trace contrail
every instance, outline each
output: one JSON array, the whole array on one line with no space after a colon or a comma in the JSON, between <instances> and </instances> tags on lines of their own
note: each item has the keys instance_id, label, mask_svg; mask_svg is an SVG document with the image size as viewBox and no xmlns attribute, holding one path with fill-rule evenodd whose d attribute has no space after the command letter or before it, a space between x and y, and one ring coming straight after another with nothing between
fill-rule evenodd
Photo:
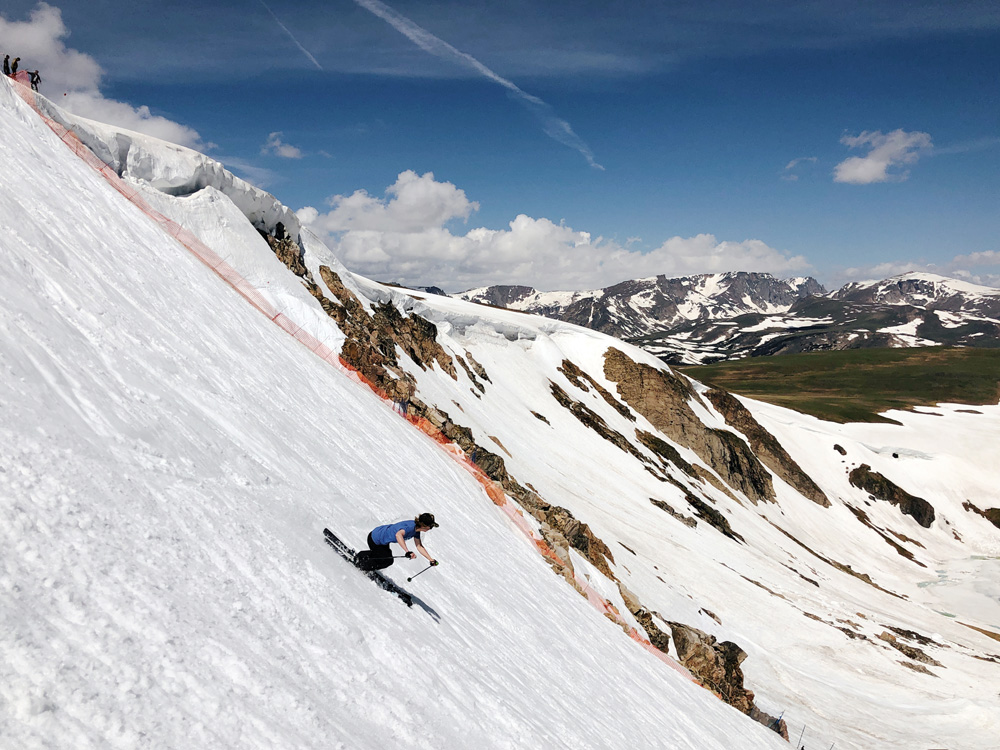
<instances>
[{"instance_id":1,"label":"contrail","mask_svg":"<svg viewBox=\"0 0 1000 750\"><path fill-rule=\"evenodd\" d=\"M311 53L303 47L284 24L280 20L263 0L259 0L262 5L291 40L300 50L318 69L322 71L322 67Z\"/></svg>"},{"instance_id":2,"label":"contrail","mask_svg":"<svg viewBox=\"0 0 1000 750\"><path fill-rule=\"evenodd\" d=\"M384 20L422 49L435 56L455 62L474 71L507 89L510 94L537 117L542 124L545 133L555 140L580 152L592 167L603 170L603 166L596 162L589 147L572 129L568 122L558 117L550 105L521 89L515 84L499 75L470 55L459 50L424 29L378 0L353 0L356 4Z\"/></svg>"}]
</instances>

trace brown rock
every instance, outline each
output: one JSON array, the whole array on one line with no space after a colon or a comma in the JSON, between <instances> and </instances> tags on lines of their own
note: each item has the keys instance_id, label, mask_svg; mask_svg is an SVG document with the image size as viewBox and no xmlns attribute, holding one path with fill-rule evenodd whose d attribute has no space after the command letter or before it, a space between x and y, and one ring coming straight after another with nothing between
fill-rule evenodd
<instances>
[{"instance_id":1,"label":"brown rock","mask_svg":"<svg viewBox=\"0 0 1000 750\"><path fill-rule=\"evenodd\" d=\"M825 507L830 507L831 503L824 493L790 456L773 435L766 430L743 404L730 393L715 388L704 394L722 415L728 424L745 436L754 452L764 465L810 500Z\"/></svg>"},{"instance_id":2,"label":"brown rock","mask_svg":"<svg viewBox=\"0 0 1000 750\"><path fill-rule=\"evenodd\" d=\"M922 498L911 495L893 483L880 473L872 471L870 466L865 463L849 472L849 480L852 485L872 494L877 498L897 506L903 514L911 516L919 524L925 528L930 528L935 518L935 512L932 505Z\"/></svg>"},{"instance_id":3,"label":"brown rock","mask_svg":"<svg viewBox=\"0 0 1000 750\"><path fill-rule=\"evenodd\" d=\"M707 687L719 693L725 701L742 712L749 714L754 705L754 693L743 686L744 678L740 665L748 656L737 644L730 641L719 643L715 637L689 626L674 622L668 622L680 662Z\"/></svg>"},{"instance_id":4,"label":"brown rock","mask_svg":"<svg viewBox=\"0 0 1000 750\"><path fill-rule=\"evenodd\" d=\"M762 501L773 501L775 496L771 477L750 448L740 437L731 432L709 428L697 418L689 402L697 397L690 385L670 372L635 362L618 349L611 347L605 354L605 376L617 385L618 395L633 409L674 442L691 449L707 464L712 467L727 484L743 493L755 504Z\"/></svg>"}]
</instances>

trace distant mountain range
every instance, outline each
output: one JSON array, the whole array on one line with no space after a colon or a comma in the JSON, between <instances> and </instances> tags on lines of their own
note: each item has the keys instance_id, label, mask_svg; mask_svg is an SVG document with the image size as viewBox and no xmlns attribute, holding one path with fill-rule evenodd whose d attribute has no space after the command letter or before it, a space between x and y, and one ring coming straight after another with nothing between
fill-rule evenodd
<instances>
[{"instance_id":1,"label":"distant mountain range","mask_svg":"<svg viewBox=\"0 0 1000 750\"><path fill-rule=\"evenodd\" d=\"M730 359L819 350L946 345L1000 347L1000 290L931 274L911 273L880 281L851 283L831 293L811 277L780 279L765 273L732 272L673 278L662 276L626 281L604 289L573 292L540 292L527 286L493 286L475 289L451 296L483 304L529 312L595 329L639 345L670 364L700 364Z\"/></svg>"}]
</instances>

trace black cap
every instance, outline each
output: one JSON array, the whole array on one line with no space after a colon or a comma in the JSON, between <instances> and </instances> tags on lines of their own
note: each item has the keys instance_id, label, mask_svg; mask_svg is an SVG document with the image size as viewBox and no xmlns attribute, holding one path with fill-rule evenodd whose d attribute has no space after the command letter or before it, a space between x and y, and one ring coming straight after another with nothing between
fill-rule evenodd
<instances>
[{"instance_id":1,"label":"black cap","mask_svg":"<svg viewBox=\"0 0 1000 750\"><path fill-rule=\"evenodd\" d=\"M418 516L417 521L419 525L431 528L439 527L439 525L435 520L434 514L428 513L423 513Z\"/></svg>"}]
</instances>

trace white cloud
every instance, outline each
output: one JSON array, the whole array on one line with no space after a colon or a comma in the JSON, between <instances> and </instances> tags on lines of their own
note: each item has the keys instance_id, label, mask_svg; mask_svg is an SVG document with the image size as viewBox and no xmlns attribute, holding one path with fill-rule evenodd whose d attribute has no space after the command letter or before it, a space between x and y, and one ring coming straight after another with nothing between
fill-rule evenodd
<instances>
[{"instance_id":1,"label":"white cloud","mask_svg":"<svg viewBox=\"0 0 1000 750\"><path fill-rule=\"evenodd\" d=\"M26 70L39 70L42 80L41 93L57 99L58 104L75 114L201 150L209 149L214 145L205 143L195 130L152 113L146 106L134 107L129 104L104 97L99 90L102 72L98 62L88 55L66 47L64 40L69 34L58 9L40 1L26 21L11 21L0 15L0 49L13 51L21 58L20 67Z\"/></svg>"},{"instance_id":2,"label":"white cloud","mask_svg":"<svg viewBox=\"0 0 1000 750\"><path fill-rule=\"evenodd\" d=\"M272 154L283 158L294 159L300 159L304 155L299 148L285 143L281 140L282 132L272 132L269 135L266 143L261 148L261 155Z\"/></svg>"},{"instance_id":3,"label":"white cloud","mask_svg":"<svg viewBox=\"0 0 1000 750\"><path fill-rule=\"evenodd\" d=\"M546 135L560 143L576 150L585 158L591 167L603 171L604 167L596 162L591 149L573 130L567 121L557 116L551 106L536 96L527 93L511 81L501 76L477 59L439 38L379 0L353 0L356 4L385 21L423 50L439 58L451 61L476 73L506 89L511 96L538 118Z\"/></svg>"},{"instance_id":4,"label":"white cloud","mask_svg":"<svg viewBox=\"0 0 1000 750\"><path fill-rule=\"evenodd\" d=\"M1000 288L1000 251L981 251L968 254L955 256L949 265L952 275L977 284ZM973 268L978 270L972 272Z\"/></svg>"},{"instance_id":5,"label":"white cloud","mask_svg":"<svg viewBox=\"0 0 1000 750\"><path fill-rule=\"evenodd\" d=\"M273 19L289 38L293 43L310 61L317 69L323 71L322 67L316 59L298 40L266 3L260 0L260 3L272 17Z\"/></svg>"},{"instance_id":6,"label":"white cloud","mask_svg":"<svg viewBox=\"0 0 1000 750\"><path fill-rule=\"evenodd\" d=\"M950 275L965 281L983 286L991 287L1000 289L1000 272L992 273L973 273L964 269L955 269Z\"/></svg>"},{"instance_id":7,"label":"white cloud","mask_svg":"<svg viewBox=\"0 0 1000 750\"><path fill-rule=\"evenodd\" d=\"M908 132L898 129L884 135L881 131L865 131L857 136L843 136L840 142L852 148L870 147L868 154L862 157L851 157L836 165L834 172L834 181L851 184L867 184L892 181L904 181L909 175L909 170L890 171L899 166L913 164L923 155L929 152L933 147L931 136L927 133L918 131Z\"/></svg>"},{"instance_id":8,"label":"white cloud","mask_svg":"<svg viewBox=\"0 0 1000 750\"><path fill-rule=\"evenodd\" d=\"M328 201L334 209L319 220L320 229L330 232L355 231L368 231L398 233L414 233L440 227L454 219L466 219L479 208L479 204L468 200L464 191L449 182L437 182L431 172L419 176L410 169L399 174L396 183L385 190L390 199L384 200L370 196L365 190L359 190L349 196L335 196Z\"/></svg>"},{"instance_id":9,"label":"white cloud","mask_svg":"<svg viewBox=\"0 0 1000 750\"><path fill-rule=\"evenodd\" d=\"M799 179L799 175L794 171L801 163L810 163L814 164L818 161L818 157L801 157L792 160L785 166L781 174L781 179L788 181L796 181Z\"/></svg>"},{"instance_id":10,"label":"white cloud","mask_svg":"<svg viewBox=\"0 0 1000 750\"><path fill-rule=\"evenodd\" d=\"M312 225L316 222L320 215L318 210L313 207L304 207L295 212L295 213L301 224L307 226ZM314 227L315 230L318 227Z\"/></svg>"},{"instance_id":11,"label":"white cloud","mask_svg":"<svg viewBox=\"0 0 1000 750\"><path fill-rule=\"evenodd\" d=\"M841 275L845 281L879 280L911 272L924 272L945 275L942 269L937 264L921 261L889 261L867 266L849 267L845 269Z\"/></svg>"},{"instance_id":12,"label":"white cloud","mask_svg":"<svg viewBox=\"0 0 1000 750\"><path fill-rule=\"evenodd\" d=\"M963 255L959 255L954 258L953 262L960 265L977 266L1000 266L1000 251L982 251Z\"/></svg>"},{"instance_id":13,"label":"white cloud","mask_svg":"<svg viewBox=\"0 0 1000 750\"><path fill-rule=\"evenodd\" d=\"M983 286L1000 287L1000 251L984 251L957 255L951 259L938 263L921 260L890 261L868 266L846 268L836 277L839 282L883 279L911 272L922 272L960 279Z\"/></svg>"},{"instance_id":14,"label":"white cloud","mask_svg":"<svg viewBox=\"0 0 1000 750\"><path fill-rule=\"evenodd\" d=\"M333 248L348 267L368 277L414 285L438 285L453 292L490 284L527 284L543 290L600 288L627 279L665 274L676 275L732 270L750 270L780 273L802 271L810 266L801 255L792 257L756 239L739 242L718 241L712 234L670 238L651 251L643 252L628 241L625 246L548 219L517 215L504 230L474 228L463 234L455 234L445 226L449 221L468 218L479 206L451 183L436 182L431 173L420 176L411 171L400 174L395 184L387 189L388 199L376 198L363 191L331 199L333 210L325 214L310 206L296 212L302 222L329 236Z\"/></svg>"},{"instance_id":15,"label":"white cloud","mask_svg":"<svg viewBox=\"0 0 1000 750\"><path fill-rule=\"evenodd\" d=\"M134 107L126 103L105 98L95 90L70 92L57 103L62 107L76 115L155 137L166 141L202 150L214 145L203 143L200 136L195 130L163 117L151 114L147 106Z\"/></svg>"}]
</instances>

